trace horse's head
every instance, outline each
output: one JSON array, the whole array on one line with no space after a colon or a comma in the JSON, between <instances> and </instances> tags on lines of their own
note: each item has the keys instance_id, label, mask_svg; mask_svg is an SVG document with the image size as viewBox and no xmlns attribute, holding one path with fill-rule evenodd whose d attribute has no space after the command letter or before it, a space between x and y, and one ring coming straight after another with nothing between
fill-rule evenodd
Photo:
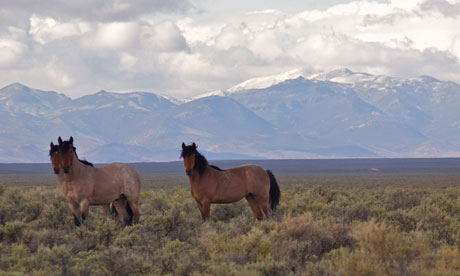
<instances>
[{"instance_id":1,"label":"horse's head","mask_svg":"<svg viewBox=\"0 0 460 276\"><path fill-rule=\"evenodd\" d=\"M186 173L189 176L191 176L193 168L195 167L195 158L198 153L196 144L194 143L191 145L186 146L185 143L182 143L182 151L181 156L184 160L184 164Z\"/></svg>"},{"instance_id":2,"label":"horse's head","mask_svg":"<svg viewBox=\"0 0 460 276\"><path fill-rule=\"evenodd\" d=\"M70 168L72 165L74 152L75 152L73 145L73 138L72 135L68 141L64 141L60 140L59 151L60 165L63 169L64 173L68 173L70 172Z\"/></svg>"},{"instance_id":3,"label":"horse's head","mask_svg":"<svg viewBox=\"0 0 460 276\"><path fill-rule=\"evenodd\" d=\"M60 167L60 163L59 150L60 145L54 145L54 143L52 142L50 143L50 147L49 154L50 158L53 168L55 174L59 174ZM60 137L59 138L60 140ZM61 141L62 143L62 140Z\"/></svg>"}]
</instances>

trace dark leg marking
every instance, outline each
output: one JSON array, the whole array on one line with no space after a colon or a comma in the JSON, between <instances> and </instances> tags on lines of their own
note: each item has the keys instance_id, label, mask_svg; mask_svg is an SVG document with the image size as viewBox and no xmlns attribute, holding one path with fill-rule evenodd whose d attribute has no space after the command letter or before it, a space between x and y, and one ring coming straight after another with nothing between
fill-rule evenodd
<instances>
[{"instance_id":1,"label":"dark leg marking","mask_svg":"<svg viewBox=\"0 0 460 276\"><path fill-rule=\"evenodd\" d=\"M81 223L78 218L74 215L74 222L76 226L80 227L81 225Z\"/></svg>"}]
</instances>

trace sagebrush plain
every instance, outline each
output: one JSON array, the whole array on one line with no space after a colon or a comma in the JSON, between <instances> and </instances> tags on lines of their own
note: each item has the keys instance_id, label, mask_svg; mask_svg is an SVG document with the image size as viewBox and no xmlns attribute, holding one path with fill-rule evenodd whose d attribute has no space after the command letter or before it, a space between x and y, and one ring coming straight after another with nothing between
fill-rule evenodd
<instances>
[{"instance_id":1,"label":"sagebrush plain","mask_svg":"<svg viewBox=\"0 0 460 276\"><path fill-rule=\"evenodd\" d=\"M253 161L273 171L281 188L282 195L279 207L273 217L260 221L255 220L245 200L232 205L212 205L210 220L204 223L189 190L189 183L180 162L132 165L140 172L143 183L140 224L130 227L123 227L115 220L104 217L98 208L91 207L87 226L76 228L66 202L55 194L56 183L50 164L0 164L0 275L279 275L460 275L460 159L394 159L389 160L313 160ZM240 161L210 161L224 169L244 163Z\"/></svg>"}]
</instances>

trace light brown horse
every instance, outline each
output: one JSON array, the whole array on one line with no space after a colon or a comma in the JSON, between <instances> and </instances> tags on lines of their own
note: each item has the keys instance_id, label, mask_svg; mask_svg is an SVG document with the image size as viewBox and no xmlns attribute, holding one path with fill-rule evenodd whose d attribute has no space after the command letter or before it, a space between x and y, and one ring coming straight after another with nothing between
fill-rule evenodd
<instances>
[{"instance_id":1,"label":"light brown horse","mask_svg":"<svg viewBox=\"0 0 460 276\"><path fill-rule=\"evenodd\" d=\"M181 156L184 160L185 171L189 178L191 185L191 193L197 203L203 219L209 218L211 203L232 203L245 198L248 202L255 217L259 220L263 218L263 215L268 216L270 212L275 210L279 202L280 196L280 189L274 176L270 170L266 170L256 165L246 165L226 170L222 170L216 166L208 165L206 158L197 151L197 147L195 143L187 146L182 142L182 151Z\"/></svg>"},{"instance_id":2,"label":"light brown horse","mask_svg":"<svg viewBox=\"0 0 460 276\"><path fill-rule=\"evenodd\" d=\"M122 222L126 225L133 223L138 223L140 214L138 205L141 186L140 178L137 172L131 167L126 164L120 163L114 163L98 167L90 166L79 160L76 154L72 136L68 141L64 141L59 147L59 163L64 172L62 180L63 186L62 192L66 198L74 216L76 226L80 226L80 217L84 223L88 215L90 205L109 205L112 201L119 216ZM127 211L128 205L132 212L132 219Z\"/></svg>"},{"instance_id":3,"label":"light brown horse","mask_svg":"<svg viewBox=\"0 0 460 276\"><path fill-rule=\"evenodd\" d=\"M62 140L60 136L58 139L58 145L54 145L53 141L50 144L50 149L49 154L51 162L54 172L56 175L57 186L57 190L60 195L65 197L64 174L60 167L60 160L59 149L62 144ZM114 206L112 204L112 210L110 207L110 203L106 205L101 205L103 212L106 216L117 216L118 214L116 211ZM93 164L85 160L79 160L88 166L93 166ZM128 209L128 213L132 214L131 209ZM77 224L80 222L76 220L75 223Z\"/></svg>"}]
</instances>

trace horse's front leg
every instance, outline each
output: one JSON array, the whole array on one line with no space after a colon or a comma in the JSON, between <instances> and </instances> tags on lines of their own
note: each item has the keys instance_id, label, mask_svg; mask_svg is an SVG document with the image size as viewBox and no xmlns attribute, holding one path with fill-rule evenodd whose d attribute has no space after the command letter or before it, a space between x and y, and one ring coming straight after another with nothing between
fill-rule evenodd
<instances>
[{"instance_id":1,"label":"horse's front leg","mask_svg":"<svg viewBox=\"0 0 460 276\"><path fill-rule=\"evenodd\" d=\"M81 215L80 206L76 203L72 201L69 201L68 204L73 214L74 218L74 222L77 227L81 226L80 217Z\"/></svg>"},{"instance_id":2,"label":"horse's front leg","mask_svg":"<svg viewBox=\"0 0 460 276\"><path fill-rule=\"evenodd\" d=\"M87 199L83 199L80 203L80 207L82 219L83 223L85 223L89 213L89 201Z\"/></svg>"},{"instance_id":3,"label":"horse's front leg","mask_svg":"<svg viewBox=\"0 0 460 276\"><path fill-rule=\"evenodd\" d=\"M201 214L202 218L202 219L206 221L209 217L210 213L210 200L209 200L205 198L204 199L198 200L196 200L197 204Z\"/></svg>"}]
</instances>

